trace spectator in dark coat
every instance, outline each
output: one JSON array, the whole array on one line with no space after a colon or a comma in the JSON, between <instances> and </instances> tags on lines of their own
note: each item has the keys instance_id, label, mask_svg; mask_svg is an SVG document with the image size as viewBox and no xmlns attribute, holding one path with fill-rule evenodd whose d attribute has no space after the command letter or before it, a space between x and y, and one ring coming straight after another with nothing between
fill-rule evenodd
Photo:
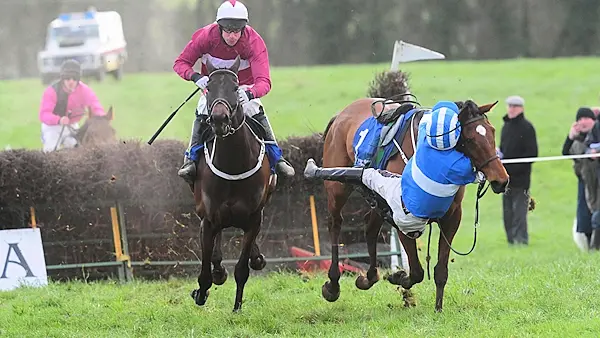
<instances>
[{"instance_id":1,"label":"spectator in dark coat","mask_svg":"<svg viewBox=\"0 0 600 338\"><path fill-rule=\"evenodd\" d=\"M509 189L503 196L503 219L508 242L512 244L528 244L529 240L527 224L527 215L530 199L531 169L532 163L513 163L504 165L510 177ZM519 96L509 96L506 101L508 108L507 113L504 117L504 124L502 128L501 135L499 154L503 159L538 157L538 149L535 128L524 116L524 99Z\"/></svg>"},{"instance_id":2,"label":"spectator in dark coat","mask_svg":"<svg viewBox=\"0 0 600 338\"><path fill-rule=\"evenodd\" d=\"M578 181L578 189L576 215L576 233L583 234L584 248L588 249L590 245L590 241L592 230L592 214L588 204L588 199L586 199L586 184L584 180L583 168L582 167L589 159L574 159L574 171ZM577 111L576 120L572 125L568 135L563 145L562 155L578 155L586 153L587 148L584 142L588 133L594 126L596 115L590 108L582 107Z\"/></svg>"}]
</instances>

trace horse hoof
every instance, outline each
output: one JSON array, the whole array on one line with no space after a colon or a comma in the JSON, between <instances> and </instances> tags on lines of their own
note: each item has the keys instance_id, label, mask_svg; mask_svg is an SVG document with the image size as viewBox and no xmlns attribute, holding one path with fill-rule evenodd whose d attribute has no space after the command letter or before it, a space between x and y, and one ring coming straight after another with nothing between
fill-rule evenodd
<instances>
[{"instance_id":1,"label":"horse hoof","mask_svg":"<svg viewBox=\"0 0 600 338\"><path fill-rule=\"evenodd\" d=\"M380 277L376 276L375 280L371 281L365 276L361 275L359 276L358 276L355 282L356 287L359 289L363 290L367 290L371 288L379 279L379 278Z\"/></svg>"},{"instance_id":2,"label":"horse hoof","mask_svg":"<svg viewBox=\"0 0 600 338\"><path fill-rule=\"evenodd\" d=\"M226 269L222 268L217 270L216 269L212 271L212 279L214 284L217 285L223 285L226 281L228 277L228 273Z\"/></svg>"},{"instance_id":3,"label":"horse hoof","mask_svg":"<svg viewBox=\"0 0 600 338\"><path fill-rule=\"evenodd\" d=\"M200 295L200 291L197 289L196 289L191 292L191 296L194 300L195 302L198 306L202 306L205 304L209 294L209 290L207 290L205 295L203 297Z\"/></svg>"},{"instance_id":4,"label":"horse hoof","mask_svg":"<svg viewBox=\"0 0 600 338\"><path fill-rule=\"evenodd\" d=\"M387 279L391 284L396 285L402 286L403 288L408 289L413 286L412 285L408 275L404 270L400 270L388 276Z\"/></svg>"},{"instance_id":5,"label":"horse hoof","mask_svg":"<svg viewBox=\"0 0 600 338\"><path fill-rule=\"evenodd\" d=\"M263 254L260 254L259 256L254 259L251 259L249 264L252 269L257 271L260 270L264 269L265 265L266 267L266 262L265 258Z\"/></svg>"},{"instance_id":6,"label":"horse hoof","mask_svg":"<svg viewBox=\"0 0 600 338\"><path fill-rule=\"evenodd\" d=\"M322 290L322 295L326 300L330 302L334 302L339 298L340 294L339 286L337 292L335 292L331 291L331 283L328 281L323 285Z\"/></svg>"}]
</instances>

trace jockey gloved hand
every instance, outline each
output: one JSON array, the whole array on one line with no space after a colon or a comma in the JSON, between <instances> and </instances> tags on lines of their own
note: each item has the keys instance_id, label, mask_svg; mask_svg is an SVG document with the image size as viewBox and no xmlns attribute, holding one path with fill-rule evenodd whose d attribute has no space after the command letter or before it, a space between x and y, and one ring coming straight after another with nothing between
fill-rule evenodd
<instances>
[{"instance_id":1,"label":"jockey gloved hand","mask_svg":"<svg viewBox=\"0 0 600 338\"><path fill-rule=\"evenodd\" d=\"M238 92L237 90L239 101L242 105L247 103L251 100L254 99L254 95L249 91L247 91L241 88L238 88Z\"/></svg>"},{"instance_id":2,"label":"jockey gloved hand","mask_svg":"<svg viewBox=\"0 0 600 338\"><path fill-rule=\"evenodd\" d=\"M206 88L208 81L208 76L203 76L198 73L194 73L191 78L192 80L196 85L198 87L202 90L203 90Z\"/></svg>"},{"instance_id":3,"label":"jockey gloved hand","mask_svg":"<svg viewBox=\"0 0 600 338\"><path fill-rule=\"evenodd\" d=\"M59 123L61 125L66 125L70 124L70 120L69 117L65 116L64 116L60 118Z\"/></svg>"}]
</instances>

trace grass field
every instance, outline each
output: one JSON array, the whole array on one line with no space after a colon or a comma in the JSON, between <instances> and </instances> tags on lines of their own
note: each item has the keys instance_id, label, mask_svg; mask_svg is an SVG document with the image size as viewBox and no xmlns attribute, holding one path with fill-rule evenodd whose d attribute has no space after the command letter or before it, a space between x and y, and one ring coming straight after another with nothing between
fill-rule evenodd
<instances>
[{"instance_id":1,"label":"grass field","mask_svg":"<svg viewBox=\"0 0 600 338\"><path fill-rule=\"evenodd\" d=\"M401 297L388 282L380 282L367 292L354 288L354 277L343 276L342 296L332 305L319 297L325 276L319 275L305 282L297 276L286 274L251 276L246 289L244 311L238 315L231 315L235 285L232 272L226 285L214 289L205 308L197 308L188 294L195 285L194 279L124 285L109 283L86 283L51 284L48 288L0 293L0 336L63 336L250 337L283 336L371 337L432 336L449 337L598 336L600 331L598 300L600 296L600 255L579 252L571 240L571 228L575 210L576 185L570 161L535 163L531 193L539 204L529 217L530 243L528 247L507 247L502 226L500 197L488 193L481 203L481 224L476 251L467 257L452 256L444 313L433 313L435 285L427 280L413 288L418 299L418 307L403 309ZM461 100L470 98L479 103L502 101L489 118L500 131L504 99L507 95L518 94L526 99L526 115L536 127L541 156L558 155L577 108L583 105L598 105L600 58L521 60L485 62L432 62L407 64L405 70L411 73L411 88L425 106L442 99ZM273 91L263 100L278 137L322 131L330 117L354 99L364 96L368 83L376 72L386 69L387 64L273 69ZM114 104L116 111L115 125L120 137L148 139L169 113L193 90L192 85L181 80L174 74L126 74L123 82L92 83L104 105ZM40 148L37 110L43 88L37 79L0 82L0 146ZM470 186L462 226L455 243L458 250L465 250L471 245L475 189ZM187 140L194 104L187 105L160 137Z\"/></svg>"}]
</instances>

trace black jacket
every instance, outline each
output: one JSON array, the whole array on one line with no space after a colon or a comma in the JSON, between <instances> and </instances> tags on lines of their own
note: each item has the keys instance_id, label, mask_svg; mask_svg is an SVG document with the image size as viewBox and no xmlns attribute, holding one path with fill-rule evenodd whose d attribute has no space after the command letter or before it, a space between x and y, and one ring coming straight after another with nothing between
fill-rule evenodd
<instances>
[{"instance_id":1,"label":"black jacket","mask_svg":"<svg viewBox=\"0 0 600 338\"><path fill-rule=\"evenodd\" d=\"M513 119L509 119L506 114L503 119L504 123L501 133L500 148L504 159L531 157L538 157L538 149L535 128L525 117L523 113ZM531 169L532 163L515 163L504 165L510 177L510 182L509 186L517 188L530 189Z\"/></svg>"}]
</instances>

